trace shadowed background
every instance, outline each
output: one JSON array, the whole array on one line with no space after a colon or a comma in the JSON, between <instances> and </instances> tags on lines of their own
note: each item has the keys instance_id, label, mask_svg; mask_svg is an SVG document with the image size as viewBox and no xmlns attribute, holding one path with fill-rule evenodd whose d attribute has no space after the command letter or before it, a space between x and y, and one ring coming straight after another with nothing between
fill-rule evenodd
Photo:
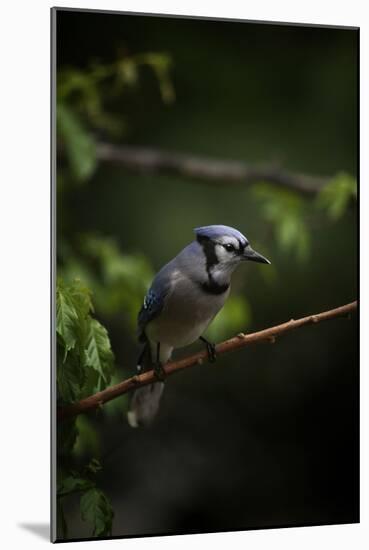
<instances>
[{"instance_id":1,"label":"shadowed background","mask_svg":"<svg viewBox=\"0 0 369 550\"><path fill-rule=\"evenodd\" d=\"M133 373L137 351L134 321L152 275L193 238L193 227L216 223L234 226L246 235L254 248L271 260L272 266L246 264L235 273L231 305L209 333L216 342L242 331L249 332L350 302L356 297L357 257L356 202L351 191L357 170L357 30L288 26L58 11L57 20L58 114L58 272L68 284L77 276L91 289L96 318L108 329L116 367L113 382ZM131 430L125 421L126 398L116 399L101 412L77 419L80 434L65 457L61 452L59 466L80 468L95 456L103 467L97 474L98 485L111 501L114 512L112 535L167 534L358 521L358 383L357 324L355 318L305 328L284 336L274 345L261 345L220 357L215 365L205 364L169 378L157 420L150 429ZM138 173L117 164L98 161L97 144L101 141L192 153L201 156L280 166L292 171L332 178L330 194L309 197L261 182L252 186L198 180L167 173ZM72 494L63 503L69 538L91 537L91 527L80 519L79 495Z\"/></svg>"}]
</instances>

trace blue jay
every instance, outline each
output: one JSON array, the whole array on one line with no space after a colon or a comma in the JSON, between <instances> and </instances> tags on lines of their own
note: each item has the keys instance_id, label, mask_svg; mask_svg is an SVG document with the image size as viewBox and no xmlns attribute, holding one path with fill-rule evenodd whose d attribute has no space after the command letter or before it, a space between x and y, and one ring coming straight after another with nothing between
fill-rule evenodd
<instances>
[{"instance_id":1,"label":"blue jay","mask_svg":"<svg viewBox=\"0 0 369 550\"><path fill-rule=\"evenodd\" d=\"M158 382L133 390L128 413L128 421L131 426L149 425L158 411L159 403L164 387L164 375L163 366L170 358L173 350L189 345L199 339L206 343L209 360L215 360L215 346L202 337L203 333L224 304L230 292L231 275L239 264L246 260L269 264L269 260L253 250L245 236L235 229L224 225L212 225L195 229L196 239L187 246L157 273L147 294L138 316L138 335L142 348L138 361L137 372L139 374L146 370L154 369Z\"/></svg>"}]
</instances>

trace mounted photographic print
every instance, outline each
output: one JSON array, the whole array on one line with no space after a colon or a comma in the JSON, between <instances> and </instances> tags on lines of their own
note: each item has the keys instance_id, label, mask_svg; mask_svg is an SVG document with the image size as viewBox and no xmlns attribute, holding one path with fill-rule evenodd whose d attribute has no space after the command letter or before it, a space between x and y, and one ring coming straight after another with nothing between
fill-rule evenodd
<instances>
[{"instance_id":1,"label":"mounted photographic print","mask_svg":"<svg viewBox=\"0 0 369 550\"><path fill-rule=\"evenodd\" d=\"M357 302L358 292L358 28L180 17L54 8L52 12L52 283L52 541L63 541L184 534L349 523L359 522L359 379Z\"/></svg>"}]
</instances>

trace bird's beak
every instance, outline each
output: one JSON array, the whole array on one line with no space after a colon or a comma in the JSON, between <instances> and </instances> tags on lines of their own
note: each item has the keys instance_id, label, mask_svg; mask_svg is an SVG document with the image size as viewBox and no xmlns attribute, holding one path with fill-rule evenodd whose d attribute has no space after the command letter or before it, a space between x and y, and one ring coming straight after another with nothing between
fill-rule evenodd
<instances>
[{"instance_id":1,"label":"bird's beak","mask_svg":"<svg viewBox=\"0 0 369 550\"><path fill-rule=\"evenodd\" d=\"M248 261L252 261L260 263L271 264L271 262L266 258L257 252L253 250L250 246L247 246L244 251L243 255L243 259Z\"/></svg>"}]
</instances>

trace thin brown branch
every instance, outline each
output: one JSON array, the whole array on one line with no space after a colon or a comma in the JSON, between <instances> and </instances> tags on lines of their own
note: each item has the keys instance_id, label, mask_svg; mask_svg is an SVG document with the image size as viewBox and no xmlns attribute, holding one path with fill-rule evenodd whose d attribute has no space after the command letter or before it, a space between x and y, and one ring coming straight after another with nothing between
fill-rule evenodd
<instances>
[{"instance_id":1,"label":"thin brown branch","mask_svg":"<svg viewBox=\"0 0 369 550\"><path fill-rule=\"evenodd\" d=\"M260 343L274 343L276 338L287 332L305 325L314 324L324 321L340 317L349 317L351 313L357 309L357 301L356 301L337 308L295 320L293 319L285 323L253 333L247 334L241 333L234 337L221 343L216 346L216 352L218 356L222 354L237 350L251 344ZM71 405L65 406L58 410L58 419L63 420L97 408L101 406L105 403L135 388L149 384L157 380L152 370L139 375L134 376L104 390ZM167 363L164 369L167 377L179 371L197 364L202 364L207 358L207 352L202 351L180 360Z\"/></svg>"},{"instance_id":2,"label":"thin brown branch","mask_svg":"<svg viewBox=\"0 0 369 550\"><path fill-rule=\"evenodd\" d=\"M311 176L303 174L290 172L271 165L250 165L242 161L230 160L223 160L200 157L189 154L179 153L149 148L124 145L116 145L108 143L98 143L96 152L98 160L117 163L129 169L146 173L161 173L176 174L195 179L207 181L249 185L262 181L273 183L309 195L315 195L330 179L322 176Z\"/></svg>"}]
</instances>

